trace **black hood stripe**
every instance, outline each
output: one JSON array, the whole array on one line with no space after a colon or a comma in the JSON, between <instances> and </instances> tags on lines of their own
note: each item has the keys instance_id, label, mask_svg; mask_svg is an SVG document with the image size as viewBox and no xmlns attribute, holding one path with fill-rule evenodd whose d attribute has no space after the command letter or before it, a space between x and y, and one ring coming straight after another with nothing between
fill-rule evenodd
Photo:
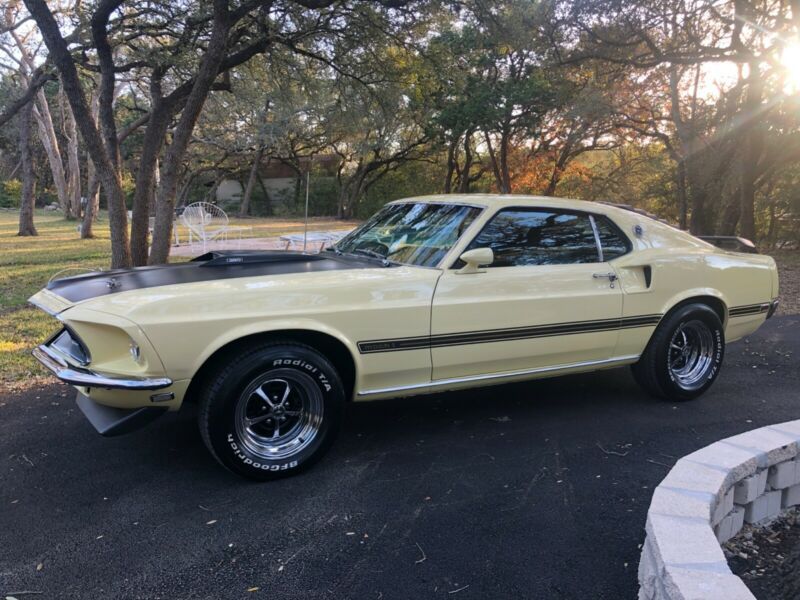
<instances>
[{"instance_id":1,"label":"black hood stripe","mask_svg":"<svg viewBox=\"0 0 800 600\"><path fill-rule=\"evenodd\" d=\"M266 252L211 252L184 263L105 271L55 280L47 284L47 289L71 302L77 302L101 296L135 290L170 285L246 277L277 275L311 272L374 268L382 268L377 261L349 256L339 256L332 253L309 254L280 251Z\"/></svg>"}]
</instances>

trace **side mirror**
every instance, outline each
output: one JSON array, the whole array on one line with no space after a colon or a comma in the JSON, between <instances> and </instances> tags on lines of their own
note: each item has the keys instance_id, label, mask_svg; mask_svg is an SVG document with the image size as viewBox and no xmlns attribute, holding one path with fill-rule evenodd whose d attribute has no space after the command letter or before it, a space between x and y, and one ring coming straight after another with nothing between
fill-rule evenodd
<instances>
[{"instance_id":1,"label":"side mirror","mask_svg":"<svg viewBox=\"0 0 800 600\"><path fill-rule=\"evenodd\" d=\"M491 248L477 248L460 254L460 259L466 264L455 273L460 274L471 274L483 272L479 267L482 265L489 265L493 262L494 258L493 252Z\"/></svg>"}]
</instances>

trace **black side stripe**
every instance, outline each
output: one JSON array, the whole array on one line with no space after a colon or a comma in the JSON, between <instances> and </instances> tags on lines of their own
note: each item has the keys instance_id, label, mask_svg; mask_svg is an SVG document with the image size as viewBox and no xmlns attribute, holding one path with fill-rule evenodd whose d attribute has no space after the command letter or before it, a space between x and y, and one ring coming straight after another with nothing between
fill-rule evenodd
<instances>
[{"instance_id":1,"label":"black side stripe","mask_svg":"<svg viewBox=\"0 0 800 600\"><path fill-rule=\"evenodd\" d=\"M388 352L485 343L598 332L650 326L657 325L663 315L656 314L621 318L545 325L436 335L366 341L357 343L361 354L384 352Z\"/></svg>"},{"instance_id":2,"label":"black side stripe","mask_svg":"<svg viewBox=\"0 0 800 600\"><path fill-rule=\"evenodd\" d=\"M758 314L769 311L770 305L768 301L767 303L763 303L733 307L729 309L729 317L735 317L746 316Z\"/></svg>"}]
</instances>

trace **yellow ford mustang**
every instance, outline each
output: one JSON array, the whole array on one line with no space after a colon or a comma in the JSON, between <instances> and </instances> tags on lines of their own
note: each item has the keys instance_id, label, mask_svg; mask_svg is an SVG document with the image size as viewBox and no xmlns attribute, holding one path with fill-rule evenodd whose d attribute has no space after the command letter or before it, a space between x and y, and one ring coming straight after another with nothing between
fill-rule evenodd
<instances>
[{"instance_id":1,"label":"yellow ford mustang","mask_svg":"<svg viewBox=\"0 0 800 600\"><path fill-rule=\"evenodd\" d=\"M720 372L726 342L754 332L777 308L778 276L772 258L725 251L644 215L609 205L540 197L453 195L408 199L391 203L333 247L319 254L279 252L210 252L187 263L95 273L54 281L29 300L61 321L64 329L33 351L36 357L60 379L78 388L77 403L100 433L113 436L136 428L187 401L197 402L200 432L212 454L228 469L254 479L268 479L296 472L317 460L334 441L346 402L409 395L628 365L648 393L675 401L692 399L708 389Z\"/></svg>"}]
</instances>

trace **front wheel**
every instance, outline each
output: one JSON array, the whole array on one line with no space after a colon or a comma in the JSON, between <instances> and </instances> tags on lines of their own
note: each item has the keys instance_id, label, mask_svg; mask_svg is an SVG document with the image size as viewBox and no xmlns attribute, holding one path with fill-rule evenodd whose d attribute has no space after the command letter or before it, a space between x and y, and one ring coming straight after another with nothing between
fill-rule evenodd
<instances>
[{"instance_id":1,"label":"front wheel","mask_svg":"<svg viewBox=\"0 0 800 600\"><path fill-rule=\"evenodd\" d=\"M674 401L690 400L704 393L713 383L720 371L725 350L724 330L718 315L705 304L689 304L678 309L666 317L658 326L640 360L631 368L638 383L654 396Z\"/></svg>"},{"instance_id":2,"label":"front wheel","mask_svg":"<svg viewBox=\"0 0 800 600\"><path fill-rule=\"evenodd\" d=\"M232 357L211 376L201 395L198 418L201 434L209 450L223 466L244 477L259 480L273 479L293 474L311 465L322 456L332 443L340 427L345 403L343 387L335 369L325 357L308 346L291 342L260 344Z\"/></svg>"}]
</instances>

